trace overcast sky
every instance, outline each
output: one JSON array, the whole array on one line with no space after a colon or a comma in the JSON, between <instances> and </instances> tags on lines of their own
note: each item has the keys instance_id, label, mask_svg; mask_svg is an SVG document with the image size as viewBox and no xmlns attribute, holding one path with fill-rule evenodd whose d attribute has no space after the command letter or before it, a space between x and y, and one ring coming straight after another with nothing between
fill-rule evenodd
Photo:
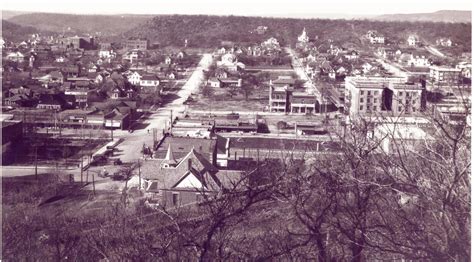
<instances>
[{"instance_id":1,"label":"overcast sky","mask_svg":"<svg viewBox=\"0 0 474 262\"><path fill-rule=\"evenodd\" d=\"M85 0L2 0L1 10L51 12L89 14L116 14L120 13L135 14L201 14L224 15L261 15L310 14L339 14L362 15L372 15L394 13L409 13L432 12L440 10L472 10L472 0L391 0L387 1L379 0L291 0L284 1L266 0L186 0L117 0L113 1Z\"/></svg>"}]
</instances>

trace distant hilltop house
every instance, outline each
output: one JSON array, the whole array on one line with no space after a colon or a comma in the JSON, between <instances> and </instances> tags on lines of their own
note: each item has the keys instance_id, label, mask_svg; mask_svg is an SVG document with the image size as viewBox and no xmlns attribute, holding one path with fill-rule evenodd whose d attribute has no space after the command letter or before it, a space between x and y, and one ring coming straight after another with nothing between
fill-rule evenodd
<instances>
[{"instance_id":1,"label":"distant hilltop house","mask_svg":"<svg viewBox=\"0 0 474 262\"><path fill-rule=\"evenodd\" d=\"M417 36L413 35L411 35L407 38L407 42L409 46L417 46L419 44L419 40Z\"/></svg>"},{"instance_id":2,"label":"distant hilltop house","mask_svg":"<svg viewBox=\"0 0 474 262\"><path fill-rule=\"evenodd\" d=\"M384 44L385 42L385 38L384 36L379 34L375 31L368 31L367 36L371 44Z\"/></svg>"},{"instance_id":3,"label":"distant hilltop house","mask_svg":"<svg viewBox=\"0 0 474 262\"><path fill-rule=\"evenodd\" d=\"M262 48L266 49L275 50L280 50L280 44L276 38L272 37L261 43Z\"/></svg>"},{"instance_id":4,"label":"distant hilltop house","mask_svg":"<svg viewBox=\"0 0 474 262\"><path fill-rule=\"evenodd\" d=\"M268 27L266 26L261 26L263 25L259 26L255 29L255 32L260 35L265 33L268 29Z\"/></svg>"},{"instance_id":5,"label":"distant hilltop house","mask_svg":"<svg viewBox=\"0 0 474 262\"><path fill-rule=\"evenodd\" d=\"M429 67L431 64L430 54L427 52L423 52L413 51L413 52L402 54L399 59L399 62L407 66L414 67Z\"/></svg>"},{"instance_id":6,"label":"distant hilltop house","mask_svg":"<svg viewBox=\"0 0 474 262\"><path fill-rule=\"evenodd\" d=\"M447 38L441 38L436 40L436 45L441 46L447 47L451 47L452 46L452 42L451 39Z\"/></svg>"},{"instance_id":7,"label":"distant hilltop house","mask_svg":"<svg viewBox=\"0 0 474 262\"><path fill-rule=\"evenodd\" d=\"M149 47L149 40L145 38L130 37L132 38L128 38L125 42L125 48L131 50L131 49L135 49L143 51L147 50Z\"/></svg>"},{"instance_id":8,"label":"distant hilltop house","mask_svg":"<svg viewBox=\"0 0 474 262\"><path fill-rule=\"evenodd\" d=\"M305 28L303 28L302 34L298 36L298 42L301 43L307 43L309 40L309 38L306 32Z\"/></svg>"}]
</instances>

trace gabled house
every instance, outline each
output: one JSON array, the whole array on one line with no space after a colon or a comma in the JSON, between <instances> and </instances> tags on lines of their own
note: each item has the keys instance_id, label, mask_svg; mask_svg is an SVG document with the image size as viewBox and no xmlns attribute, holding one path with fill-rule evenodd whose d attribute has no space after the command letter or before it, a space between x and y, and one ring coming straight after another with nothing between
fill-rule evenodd
<instances>
[{"instance_id":1,"label":"gabled house","mask_svg":"<svg viewBox=\"0 0 474 262\"><path fill-rule=\"evenodd\" d=\"M218 79L228 78L229 76L227 71L223 68L217 68L214 73L214 77L216 77Z\"/></svg>"},{"instance_id":2,"label":"gabled house","mask_svg":"<svg viewBox=\"0 0 474 262\"><path fill-rule=\"evenodd\" d=\"M145 87L145 88L149 87L153 87L154 88L158 87L160 83L160 79L155 75L147 74L148 75L143 75L139 83L141 87Z\"/></svg>"},{"instance_id":3,"label":"gabled house","mask_svg":"<svg viewBox=\"0 0 474 262\"><path fill-rule=\"evenodd\" d=\"M419 42L418 38L415 35L411 35L407 38L407 42L409 46L417 46Z\"/></svg>"},{"instance_id":4,"label":"gabled house","mask_svg":"<svg viewBox=\"0 0 474 262\"><path fill-rule=\"evenodd\" d=\"M385 42L385 37L382 35L381 35L374 31L369 31L367 34L367 36L371 44L384 44Z\"/></svg>"},{"instance_id":5,"label":"gabled house","mask_svg":"<svg viewBox=\"0 0 474 262\"><path fill-rule=\"evenodd\" d=\"M411 52L408 56L404 56L403 59L408 59L407 58L409 59L405 61L405 60L402 61L402 64L405 64L406 66L415 67L429 67L431 64L431 60L428 53L417 52L413 51L415 52Z\"/></svg>"},{"instance_id":6,"label":"gabled house","mask_svg":"<svg viewBox=\"0 0 474 262\"><path fill-rule=\"evenodd\" d=\"M58 70L56 70L49 73L50 77L50 82L54 83L63 84L65 78L62 72Z\"/></svg>"},{"instance_id":7,"label":"gabled house","mask_svg":"<svg viewBox=\"0 0 474 262\"><path fill-rule=\"evenodd\" d=\"M357 51L353 50L344 55L345 58L349 60L357 60L359 57L359 53Z\"/></svg>"},{"instance_id":8,"label":"gabled house","mask_svg":"<svg viewBox=\"0 0 474 262\"><path fill-rule=\"evenodd\" d=\"M171 71L172 72L170 72L166 74L166 78L174 80L175 78L176 80L176 76L177 77L175 73Z\"/></svg>"},{"instance_id":9,"label":"gabled house","mask_svg":"<svg viewBox=\"0 0 474 262\"><path fill-rule=\"evenodd\" d=\"M100 73L96 72L91 72L87 74L87 78L91 81L97 84L99 84L103 82L104 80L104 78Z\"/></svg>"},{"instance_id":10,"label":"gabled house","mask_svg":"<svg viewBox=\"0 0 474 262\"><path fill-rule=\"evenodd\" d=\"M25 59L25 55L24 55L20 52L16 51L18 52L13 52L9 53L6 57L7 60L20 63L24 61Z\"/></svg>"},{"instance_id":11,"label":"gabled house","mask_svg":"<svg viewBox=\"0 0 474 262\"><path fill-rule=\"evenodd\" d=\"M450 47L452 46L452 42L450 38L441 38L436 40L436 44L439 46Z\"/></svg>"},{"instance_id":12,"label":"gabled house","mask_svg":"<svg viewBox=\"0 0 474 262\"><path fill-rule=\"evenodd\" d=\"M144 162L141 168L144 181L143 187L147 197L158 201L160 206L167 207L177 207L190 204L198 203L204 200L204 195L211 196L219 193L223 188L221 182L217 176L218 170L203 156L193 148L186 156L181 159L176 159L174 155L170 144L165 158L161 160L154 160Z\"/></svg>"},{"instance_id":13,"label":"gabled house","mask_svg":"<svg viewBox=\"0 0 474 262\"><path fill-rule=\"evenodd\" d=\"M218 78L212 77L210 78L209 78L207 82L209 86L213 87L218 88L222 87L222 83L221 82Z\"/></svg>"},{"instance_id":14,"label":"gabled house","mask_svg":"<svg viewBox=\"0 0 474 262\"><path fill-rule=\"evenodd\" d=\"M111 89L111 90L107 92L108 96L112 99L119 99L119 98L124 96L125 95L124 90L117 86L116 86Z\"/></svg>"},{"instance_id":15,"label":"gabled house","mask_svg":"<svg viewBox=\"0 0 474 262\"><path fill-rule=\"evenodd\" d=\"M132 117L130 108L125 106L118 106L115 108L110 112L104 115L104 123L106 128L119 128L123 130L127 129L131 124L131 119Z\"/></svg>"},{"instance_id":16,"label":"gabled house","mask_svg":"<svg viewBox=\"0 0 474 262\"><path fill-rule=\"evenodd\" d=\"M78 77L80 73L80 67L77 65L68 65L70 66L65 66L61 68L61 70L66 78L73 77Z\"/></svg>"},{"instance_id":17,"label":"gabled house","mask_svg":"<svg viewBox=\"0 0 474 262\"><path fill-rule=\"evenodd\" d=\"M142 76L143 73L142 73L138 71L135 71L133 72L127 76L128 81L132 84L135 85L141 84L140 83Z\"/></svg>"}]
</instances>

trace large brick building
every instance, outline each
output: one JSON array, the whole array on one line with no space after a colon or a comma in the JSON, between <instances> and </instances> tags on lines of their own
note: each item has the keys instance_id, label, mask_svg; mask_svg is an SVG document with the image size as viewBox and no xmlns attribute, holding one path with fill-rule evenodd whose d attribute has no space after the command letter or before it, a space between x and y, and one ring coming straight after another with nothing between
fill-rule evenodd
<instances>
[{"instance_id":1,"label":"large brick building","mask_svg":"<svg viewBox=\"0 0 474 262\"><path fill-rule=\"evenodd\" d=\"M346 98L345 96L346 109L351 116L359 116L383 114L404 115L404 116L418 113L423 108L422 103L422 93L423 89L421 84L407 83L405 78L361 77L347 77L345 81Z\"/></svg>"},{"instance_id":2,"label":"large brick building","mask_svg":"<svg viewBox=\"0 0 474 262\"><path fill-rule=\"evenodd\" d=\"M134 37L126 40L125 44L125 48L130 50L131 49L136 49L141 50L143 51L148 49L149 45L149 40L145 38L134 38Z\"/></svg>"}]
</instances>

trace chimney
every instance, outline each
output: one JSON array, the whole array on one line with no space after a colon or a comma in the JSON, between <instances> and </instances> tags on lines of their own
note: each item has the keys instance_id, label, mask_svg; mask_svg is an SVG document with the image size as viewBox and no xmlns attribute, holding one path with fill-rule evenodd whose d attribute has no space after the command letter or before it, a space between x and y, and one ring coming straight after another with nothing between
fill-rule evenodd
<instances>
[{"instance_id":1,"label":"chimney","mask_svg":"<svg viewBox=\"0 0 474 262\"><path fill-rule=\"evenodd\" d=\"M190 157L187 162L188 166L187 167L189 168L187 168L189 172L192 168L192 160Z\"/></svg>"}]
</instances>

